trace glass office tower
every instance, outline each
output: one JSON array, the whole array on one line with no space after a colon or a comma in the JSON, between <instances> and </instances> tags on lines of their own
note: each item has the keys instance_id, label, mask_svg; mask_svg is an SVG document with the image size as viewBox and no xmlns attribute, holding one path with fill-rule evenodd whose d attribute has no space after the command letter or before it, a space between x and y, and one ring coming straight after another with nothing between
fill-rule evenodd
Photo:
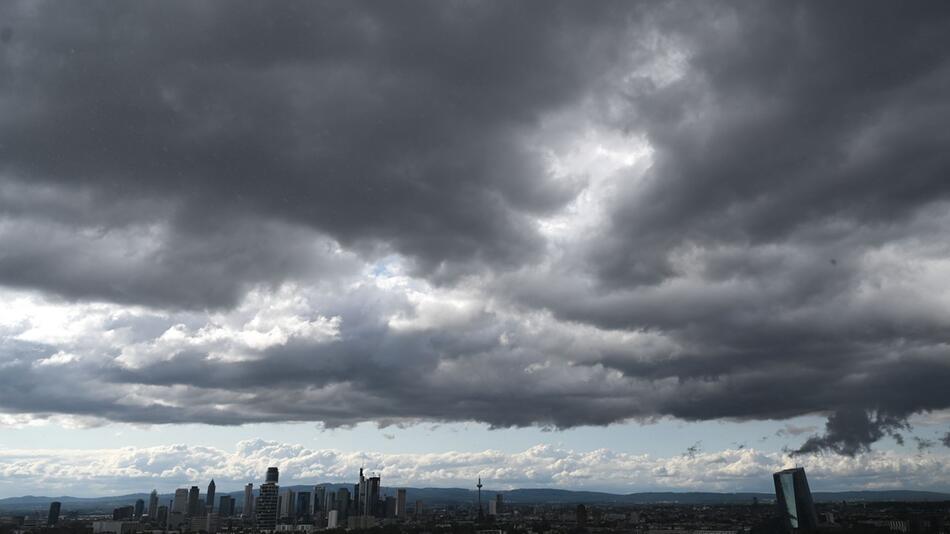
<instances>
[{"instance_id":1,"label":"glass office tower","mask_svg":"<svg viewBox=\"0 0 950 534\"><path fill-rule=\"evenodd\" d=\"M805 473L803 468L793 468L778 472L773 475L776 494L776 500L780 515L787 530L798 533L803 532L810 532L817 529L817 516Z\"/></svg>"}]
</instances>

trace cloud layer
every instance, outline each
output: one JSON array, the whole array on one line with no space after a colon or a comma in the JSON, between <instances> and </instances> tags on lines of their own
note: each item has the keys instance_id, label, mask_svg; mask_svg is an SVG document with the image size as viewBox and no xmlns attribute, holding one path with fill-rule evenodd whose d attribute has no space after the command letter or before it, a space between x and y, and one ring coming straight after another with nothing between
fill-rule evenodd
<instances>
[{"instance_id":1,"label":"cloud layer","mask_svg":"<svg viewBox=\"0 0 950 534\"><path fill-rule=\"evenodd\" d=\"M163 492L195 484L205 484L213 477L220 491L238 491L248 482L259 484L268 466L278 465L284 485L352 482L361 465L381 474L385 486L436 487L469 487L479 475L489 489L503 489L544 487L628 492L658 490L747 491L771 491L771 472L797 464L788 456L749 449L735 449L667 457L623 453L605 449L580 452L541 444L512 454L494 450L421 454L392 454L307 448L301 445L254 439L239 442L233 451L189 445L89 450L5 450L0 456L0 492L25 491L25 487L66 494L78 492L85 495L148 491L154 487ZM924 489L947 491L948 464L946 455L907 455L877 452L857 458L813 457L804 462L813 491L872 489Z\"/></svg>"},{"instance_id":2,"label":"cloud layer","mask_svg":"<svg viewBox=\"0 0 950 534\"><path fill-rule=\"evenodd\" d=\"M236 424L259 421L318 421L331 425L476 420L498 426L574 426L671 416L687 420L778 419L816 413L829 415L826 432L803 438L800 452L860 454L885 435L898 435L912 414L950 408L950 298L948 106L950 9L934 2L896 11L885 2L856 5L760 3L750 10L727 4L596 4L416 2L410 5L233 3L223 10L191 3L77 6L15 1L0 7L4 36L0 49L0 192L0 411L18 417L72 416L87 421Z\"/></svg>"}]
</instances>

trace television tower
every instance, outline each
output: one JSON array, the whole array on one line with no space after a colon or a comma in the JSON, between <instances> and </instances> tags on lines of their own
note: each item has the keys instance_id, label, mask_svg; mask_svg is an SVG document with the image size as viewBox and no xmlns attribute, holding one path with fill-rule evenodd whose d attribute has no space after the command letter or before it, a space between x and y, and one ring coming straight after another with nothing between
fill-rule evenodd
<instances>
[{"instance_id":1,"label":"television tower","mask_svg":"<svg viewBox=\"0 0 950 534\"><path fill-rule=\"evenodd\" d=\"M482 521L483 515L481 499L481 489L483 486L481 482L480 476L479 475L476 487L477 487L478 497L478 519Z\"/></svg>"}]
</instances>

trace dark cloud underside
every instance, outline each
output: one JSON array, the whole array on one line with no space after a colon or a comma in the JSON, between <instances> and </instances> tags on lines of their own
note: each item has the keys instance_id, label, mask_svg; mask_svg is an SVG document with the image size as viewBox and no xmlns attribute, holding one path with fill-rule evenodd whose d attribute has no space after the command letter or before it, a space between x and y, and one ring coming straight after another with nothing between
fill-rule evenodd
<instances>
[{"instance_id":1,"label":"dark cloud underside","mask_svg":"<svg viewBox=\"0 0 950 534\"><path fill-rule=\"evenodd\" d=\"M911 414L950 408L950 372L946 234L950 201L950 99L950 8L936 1L896 7L887 3L567 3L531 2L46 4L4 3L0 15L0 284L79 306L101 301L127 307L102 324L103 346L38 338L20 323L0 327L0 411L45 414L63 413L149 423L308 420L328 423L477 420L498 426L599 424L669 415L689 420L786 418L815 412L830 415L825 433L807 438L799 452L861 453L886 435L901 440ZM555 172L559 144L592 131L650 145L650 157L597 178L594 167ZM382 289L366 282L398 263L413 284ZM287 305L253 300L287 285L300 288ZM553 236L548 222L586 210L584 219ZM47 379L65 367L77 378L76 389L60 389ZM278 307L290 322L264 328ZM223 328L235 316L248 328Z\"/></svg>"}]
</instances>

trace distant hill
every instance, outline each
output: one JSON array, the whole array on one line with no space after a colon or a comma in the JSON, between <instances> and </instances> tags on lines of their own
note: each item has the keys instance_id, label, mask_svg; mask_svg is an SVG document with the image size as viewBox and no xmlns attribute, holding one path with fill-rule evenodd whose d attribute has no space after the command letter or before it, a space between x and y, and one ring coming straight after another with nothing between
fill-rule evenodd
<instances>
[{"instance_id":1,"label":"distant hill","mask_svg":"<svg viewBox=\"0 0 950 534\"><path fill-rule=\"evenodd\" d=\"M741 492L737 493L697 492L645 492L626 494L616 494L604 492L562 490L558 489L517 489L505 491L483 490L482 496L484 503L500 492L506 503L519 504L656 504L665 503L688 504L748 504L755 498L765 504L775 499L772 493ZM0 499L0 514L8 515L13 514L45 513L51 501L61 501L63 512L99 513L108 514L116 507L133 504L138 498L148 502L149 493L137 493L127 495L87 498L67 496L54 497L38 496L26 496ZM950 501L950 494L924 491L880 491L814 492L813 496L817 502L847 501L852 502L917 501ZM476 493L472 490L456 488L406 488L409 504L421 499L427 505L462 505L474 503ZM243 503L243 492L218 493L235 497L239 510ZM329 489L335 491L340 488L352 489L353 485L335 484L323 484ZM159 494L160 504L167 505L172 498L173 494ZM313 486L288 486L296 491L312 491ZM382 494L395 495L396 488L383 487Z\"/></svg>"}]
</instances>

